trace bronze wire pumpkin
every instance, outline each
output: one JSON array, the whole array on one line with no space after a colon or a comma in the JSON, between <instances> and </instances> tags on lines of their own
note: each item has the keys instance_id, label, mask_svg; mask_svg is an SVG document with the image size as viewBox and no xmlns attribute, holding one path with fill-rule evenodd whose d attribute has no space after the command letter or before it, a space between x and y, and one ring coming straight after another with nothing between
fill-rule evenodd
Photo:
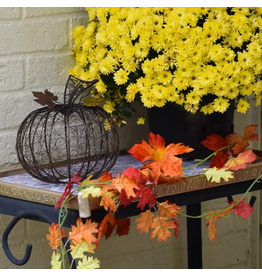
<instances>
[{"instance_id":1,"label":"bronze wire pumpkin","mask_svg":"<svg viewBox=\"0 0 262 276\"><path fill-rule=\"evenodd\" d=\"M16 144L16 149L18 158L23 167L31 176L45 182L52 183L67 183L73 176L79 172L82 179L84 179L91 175L96 179L106 170L110 170L117 160L119 153L119 141L118 128L110 115L98 106L86 106L81 103L83 97L87 97L90 92L91 88L97 81L84 81L70 75L65 88L64 97L64 104L56 102L57 97L47 90L44 92L33 92L36 97L35 101L43 105L48 105L30 113L21 124L18 130ZM82 93L82 97L80 100L78 98ZM83 92L88 95L83 96ZM75 103L77 99L79 103Z\"/></svg>"}]
</instances>

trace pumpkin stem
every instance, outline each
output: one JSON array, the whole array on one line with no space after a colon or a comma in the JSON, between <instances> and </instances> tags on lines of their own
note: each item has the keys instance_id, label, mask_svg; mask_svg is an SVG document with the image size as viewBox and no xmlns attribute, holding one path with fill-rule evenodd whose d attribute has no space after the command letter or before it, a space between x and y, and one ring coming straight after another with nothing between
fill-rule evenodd
<instances>
[{"instance_id":1,"label":"pumpkin stem","mask_svg":"<svg viewBox=\"0 0 262 276\"><path fill-rule=\"evenodd\" d=\"M88 93L86 96L91 92L87 90L90 88L96 83L98 82L98 80L86 81L80 79L71 75L70 75L67 82L64 93L64 105L73 105L76 100L79 96L81 94L85 91L89 92Z\"/></svg>"}]
</instances>

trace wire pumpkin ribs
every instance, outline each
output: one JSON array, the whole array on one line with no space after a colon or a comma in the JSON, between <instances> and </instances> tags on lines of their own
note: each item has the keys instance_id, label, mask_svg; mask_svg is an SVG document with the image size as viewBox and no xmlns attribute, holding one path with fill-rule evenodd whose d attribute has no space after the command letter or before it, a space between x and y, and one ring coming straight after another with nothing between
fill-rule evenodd
<instances>
[{"instance_id":1,"label":"wire pumpkin ribs","mask_svg":"<svg viewBox=\"0 0 262 276\"><path fill-rule=\"evenodd\" d=\"M63 105L57 101L57 97L47 90L43 92L32 92L36 98L35 101L45 106L30 113L21 124L18 130L16 144L16 149L18 158L24 169L32 176L42 181L52 183L67 183L78 171L83 179L91 175L95 178L99 177L105 170L110 170L115 163L119 153L119 141L118 128L110 115L98 106L88 106L81 104L82 97L89 95L92 87L97 81L84 81L70 75L65 88Z\"/></svg>"}]
</instances>

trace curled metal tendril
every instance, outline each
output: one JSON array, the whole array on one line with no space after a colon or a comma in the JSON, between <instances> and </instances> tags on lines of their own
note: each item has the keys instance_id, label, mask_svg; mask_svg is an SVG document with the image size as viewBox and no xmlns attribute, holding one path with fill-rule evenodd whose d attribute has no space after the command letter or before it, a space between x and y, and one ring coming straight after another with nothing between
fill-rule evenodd
<instances>
[{"instance_id":1,"label":"curled metal tendril","mask_svg":"<svg viewBox=\"0 0 262 276\"><path fill-rule=\"evenodd\" d=\"M27 244L25 253L23 258L19 260L19 259L15 258L11 252L8 243L8 237L10 233L16 224L22 219L37 219L49 223L50 225L55 222L56 223L55 219L53 218L49 215L39 210L27 210L29 211L24 211L20 213L16 216L14 217L5 230L2 237L2 242L4 251L8 259L14 264L20 266L25 264L29 261L31 254L32 249L32 245L31 244ZM70 249L68 241L69 240L65 237L62 239L68 254L69 263L72 263L72 268L76 268L75 263L70 253Z\"/></svg>"}]
</instances>

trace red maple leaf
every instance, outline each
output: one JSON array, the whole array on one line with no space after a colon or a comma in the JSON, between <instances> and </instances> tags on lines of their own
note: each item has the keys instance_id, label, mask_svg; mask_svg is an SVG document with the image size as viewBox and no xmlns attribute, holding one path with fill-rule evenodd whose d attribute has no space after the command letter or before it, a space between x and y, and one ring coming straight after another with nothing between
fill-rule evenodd
<instances>
[{"instance_id":1,"label":"red maple leaf","mask_svg":"<svg viewBox=\"0 0 262 276\"><path fill-rule=\"evenodd\" d=\"M206 138L207 139L201 142L201 143L209 149L213 151L219 150L221 148L227 146L227 142L226 139L221 136L216 134L212 134Z\"/></svg>"},{"instance_id":2,"label":"red maple leaf","mask_svg":"<svg viewBox=\"0 0 262 276\"><path fill-rule=\"evenodd\" d=\"M174 223L176 227L177 228L173 228L175 229L174 234L177 239L178 237L180 228L179 221L177 219L173 218L172 219L172 220Z\"/></svg>"},{"instance_id":3,"label":"red maple leaf","mask_svg":"<svg viewBox=\"0 0 262 276\"><path fill-rule=\"evenodd\" d=\"M232 150L234 156L236 156L240 153L244 151L249 145L249 142L247 141L257 141L258 139L258 135L253 133L254 130L256 129L257 125L250 125L244 128L244 137L236 133L233 133L226 136L227 143L228 145L232 144L236 144L231 148L231 152Z\"/></svg>"},{"instance_id":4,"label":"red maple leaf","mask_svg":"<svg viewBox=\"0 0 262 276\"><path fill-rule=\"evenodd\" d=\"M72 184L75 183L79 183L79 180L80 182L82 178L80 176L80 172L79 172L75 175L74 175L72 179L68 182L62 195L58 201L55 206L55 210L56 209L60 208L63 202L71 192L72 188Z\"/></svg>"},{"instance_id":5,"label":"red maple leaf","mask_svg":"<svg viewBox=\"0 0 262 276\"><path fill-rule=\"evenodd\" d=\"M228 151L227 149L219 151L216 150L218 150L226 146L227 146L227 141L222 136L215 134L213 134L209 136L202 142L201 143L209 149L215 151L217 151L215 155L211 158L211 162L209 167L212 168L214 167L221 168L225 163L228 159L229 155L227 152Z\"/></svg>"},{"instance_id":6,"label":"red maple leaf","mask_svg":"<svg viewBox=\"0 0 262 276\"><path fill-rule=\"evenodd\" d=\"M126 235L130 232L129 231L131 223L129 218L120 218L122 219L117 219L116 222L116 227L117 225L116 231L116 235L118 234L119 236Z\"/></svg>"},{"instance_id":7,"label":"red maple leaf","mask_svg":"<svg viewBox=\"0 0 262 276\"><path fill-rule=\"evenodd\" d=\"M228 135L224 138L219 135L215 134L213 134L207 137L205 141L201 142L202 144L211 150L216 151L217 151L215 155L211 158L210 168L214 167L221 168L222 168L224 164L228 161L230 155L228 153L228 149L226 149L218 151L220 149L226 146L232 145L234 146L230 148L231 154L235 157L244 152L249 144L248 141L254 141L258 140L258 135L253 133L257 126L255 125L250 125L246 127L245 127L244 131L245 135L244 137L236 133L233 133ZM258 160L257 156L256 159L251 162Z\"/></svg>"},{"instance_id":8,"label":"red maple leaf","mask_svg":"<svg viewBox=\"0 0 262 276\"><path fill-rule=\"evenodd\" d=\"M245 199L242 199L237 206L236 204L233 209L235 214L237 214L240 218L243 217L244 219L248 219L250 217L247 217L252 215L253 207L251 207L249 203L247 204L245 204Z\"/></svg>"},{"instance_id":9,"label":"red maple leaf","mask_svg":"<svg viewBox=\"0 0 262 276\"><path fill-rule=\"evenodd\" d=\"M223 166L227 161L229 157L229 153L228 155L227 150L224 150L216 152L215 156L212 157L211 160L209 167L211 168L215 167L219 169L223 167Z\"/></svg>"},{"instance_id":10,"label":"red maple leaf","mask_svg":"<svg viewBox=\"0 0 262 276\"><path fill-rule=\"evenodd\" d=\"M131 204L134 198L133 196L132 198L132 196L128 198L125 190L123 188L118 196L119 201L120 200L119 206L124 205L124 207L125 207Z\"/></svg>"},{"instance_id":11,"label":"red maple leaf","mask_svg":"<svg viewBox=\"0 0 262 276\"><path fill-rule=\"evenodd\" d=\"M145 185L141 185L140 187L139 185L140 190L136 192L137 197L140 197L140 200L138 204L137 203L137 208L139 208L143 211L145 207L145 206L147 203L150 209L151 209L154 204L156 204L156 199L154 198L158 195L156 193L152 193L152 189L153 187L152 185L147 187Z\"/></svg>"},{"instance_id":12,"label":"red maple leaf","mask_svg":"<svg viewBox=\"0 0 262 276\"><path fill-rule=\"evenodd\" d=\"M135 168L130 166L131 167L129 167L125 170L123 171L122 175L125 176L129 177L129 178L133 179L139 184L145 184L149 178L145 175L139 170Z\"/></svg>"},{"instance_id":13,"label":"red maple leaf","mask_svg":"<svg viewBox=\"0 0 262 276\"><path fill-rule=\"evenodd\" d=\"M111 236L113 230L116 224L115 215L110 209L109 211L105 216L101 222L100 222L98 230L96 244L96 248L99 248L99 243L101 236L105 235L106 239Z\"/></svg>"}]
</instances>

